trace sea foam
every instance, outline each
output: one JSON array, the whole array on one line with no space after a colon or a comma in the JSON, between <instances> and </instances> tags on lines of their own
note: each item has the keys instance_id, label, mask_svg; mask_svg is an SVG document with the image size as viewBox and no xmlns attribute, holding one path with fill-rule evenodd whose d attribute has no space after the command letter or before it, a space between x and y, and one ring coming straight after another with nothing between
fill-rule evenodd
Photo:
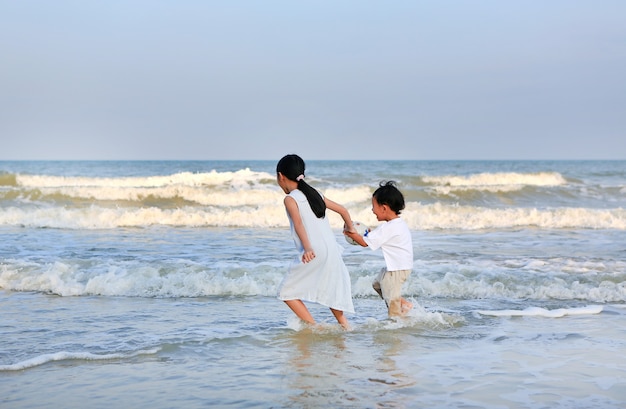
<instances>
[{"instance_id":1,"label":"sea foam","mask_svg":"<svg viewBox=\"0 0 626 409\"><path fill-rule=\"evenodd\" d=\"M426 183L441 187L459 188L466 189L490 189L493 187L499 187L505 189L509 187L536 186L558 186L567 184L566 179L560 174L556 172L520 173L507 173L498 172L494 173L481 173L465 176L454 175L432 176L425 176L421 179Z\"/></svg>"},{"instance_id":2,"label":"sea foam","mask_svg":"<svg viewBox=\"0 0 626 409\"><path fill-rule=\"evenodd\" d=\"M126 359L142 355L152 355L157 353L160 350L156 348L154 349L146 350L142 350L130 353L95 354L87 352L78 352L62 351L49 354L45 354L13 364L5 365L0 365L0 371L16 371L23 370L43 365L51 362L60 361L76 361L80 360L85 361L98 361L107 360Z\"/></svg>"},{"instance_id":3,"label":"sea foam","mask_svg":"<svg viewBox=\"0 0 626 409\"><path fill-rule=\"evenodd\" d=\"M107 229L123 227L170 226L205 227L251 227L268 228L289 226L279 195L274 197L278 200L261 200L255 205L243 194L233 194L232 197L210 198L206 200L219 200L221 205L197 206L184 206L172 208L164 208L155 206L133 207L91 205L87 207L45 206L14 206L6 208L0 213L0 225L46 228L89 229ZM567 228L626 230L626 209L555 208L551 209L529 208L489 208L474 206L460 206L437 203L425 205L413 202L408 204L402 216L410 228L416 230L458 229L463 230L504 229L530 227L558 229ZM354 220L358 220L373 228L380 224L367 206L347 206ZM329 212L331 227L341 229L344 222L336 215ZM238 199L249 204L235 203Z\"/></svg>"},{"instance_id":4,"label":"sea foam","mask_svg":"<svg viewBox=\"0 0 626 409\"><path fill-rule=\"evenodd\" d=\"M0 226L19 226L41 228L93 229L113 229L122 227L171 226L204 227L233 227L284 228L288 223L282 203L285 194L277 185L274 175L245 168L234 172L175 173L163 176L125 177L79 177L43 175L5 175L5 179L15 179L15 183L6 183L0 190ZM403 186L409 199L401 215L412 230L457 229L461 230L506 229L525 227L553 229L626 229L626 210L622 207L607 207L605 203L617 203L621 199L610 189L588 186L578 189L569 189L567 180L558 172L518 173L492 172L461 176L449 175L420 177L421 182ZM372 182L355 179L342 186L323 181L321 191L327 197L347 207L353 218L373 227L379 224L371 210ZM520 204L504 192L519 190L525 187L548 190L531 190L519 195ZM328 212L332 228L340 229L344 224L336 214ZM440 196L452 190L470 192L462 195ZM604 203L600 207L589 201L594 197Z\"/></svg>"},{"instance_id":5,"label":"sea foam","mask_svg":"<svg viewBox=\"0 0 626 409\"><path fill-rule=\"evenodd\" d=\"M603 311L603 307L599 305L584 306L586 307L568 308L548 309L537 307L529 307L522 310L498 310L494 311L478 310L477 313L482 315L500 317L537 317L558 318L575 315L592 315L601 313Z\"/></svg>"}]
</instances>

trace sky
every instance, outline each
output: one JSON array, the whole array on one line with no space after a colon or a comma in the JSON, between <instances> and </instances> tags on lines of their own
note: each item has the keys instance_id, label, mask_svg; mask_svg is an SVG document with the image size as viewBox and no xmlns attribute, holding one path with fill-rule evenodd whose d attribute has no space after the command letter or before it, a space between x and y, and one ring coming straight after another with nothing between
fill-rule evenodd
<instances>
[{"instance_id":1,"label":"sky","mask_svg":"<svg viewBox=\"0 0 626 409\"><path fill-rule=\"evenodd\" d=\"M626 159L626 0L523 0L343 1L75 0L0 0L0 160L274 160L288 153L297 153L305 159L499 160L528 159Z\"/></svg>"}]
</instances>

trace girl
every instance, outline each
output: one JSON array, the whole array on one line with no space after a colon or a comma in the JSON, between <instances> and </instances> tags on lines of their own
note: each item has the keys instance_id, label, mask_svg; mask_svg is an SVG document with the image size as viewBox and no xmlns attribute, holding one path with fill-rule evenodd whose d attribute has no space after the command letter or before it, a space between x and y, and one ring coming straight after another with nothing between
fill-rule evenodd
<instances>
[{"instance_id":1,"label":"girl","mask_svg":"<svg viewBox=\"0 0 626 409\"><path fill-rule=\"evenodd\" d=\"M351 297L351 287L349 274L341 256L342 249L337 242L329 223L324 215L327 208L341 215L346 226L353 226L349 212L342 206L324 197L304 180L305 163L298 155L292 154L284 156L277 164L277 182L287 196L283 200L290 223L292 237L300 256L290 264L288 272L280 285L278 298L284 301L299 318L309 324L314 324L315 321L303 301L311 301L327 306L344 329L348 329L348 322L343 311L355 313Z\"/></svg>"}]
</instances>

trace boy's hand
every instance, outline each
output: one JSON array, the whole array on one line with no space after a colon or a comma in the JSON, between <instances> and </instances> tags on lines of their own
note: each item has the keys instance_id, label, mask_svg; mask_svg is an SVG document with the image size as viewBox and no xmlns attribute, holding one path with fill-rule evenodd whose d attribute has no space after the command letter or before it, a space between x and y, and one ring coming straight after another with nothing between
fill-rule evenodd
<instances>
[{"instance_id":1,"label":"boy's hand","mask_svg":"<svg viewBox=\"0 0 626 409\"><path fill-rule=\"evenodd\" d=\"M359 245L363 247L367 247L368 246L359 232L355 229L353 225L352 225L350 230L344 223L344 227L343 234L351 239Z\"/></svg>"}]
</instances>

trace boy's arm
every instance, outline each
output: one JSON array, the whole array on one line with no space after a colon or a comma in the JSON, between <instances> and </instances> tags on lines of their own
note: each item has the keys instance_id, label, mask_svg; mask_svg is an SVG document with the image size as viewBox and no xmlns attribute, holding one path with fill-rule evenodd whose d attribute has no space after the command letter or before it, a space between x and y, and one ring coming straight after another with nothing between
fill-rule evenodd
<instances>
[{"instance_id":1,"label":"boy's arm","mask_svg":"<svg viewBox=\"0 0 626 409\"><path fill-rule=\"evenodd\" d=\"M357 243L363 247L368 247L368 245L365 241L363 237L358 232L354 231L351 232L349 231L344 230L344 234L349 237Z\"/></svg>"},{"instance_id":2,"label":"boy's arm","mask_svg":"<svg viewBox=\"0 0 626 409\"><path fill-rule=\"evenodd\" d=\"M329 199L325 198L326 207L331 210L337 213L341 216L344 221L344 229L343 233L349 237L360 245L364 247L368 246L361 235L357 232L353 225L351 217L348 210L343 206Z\"/></svg>"}]
</instances>

